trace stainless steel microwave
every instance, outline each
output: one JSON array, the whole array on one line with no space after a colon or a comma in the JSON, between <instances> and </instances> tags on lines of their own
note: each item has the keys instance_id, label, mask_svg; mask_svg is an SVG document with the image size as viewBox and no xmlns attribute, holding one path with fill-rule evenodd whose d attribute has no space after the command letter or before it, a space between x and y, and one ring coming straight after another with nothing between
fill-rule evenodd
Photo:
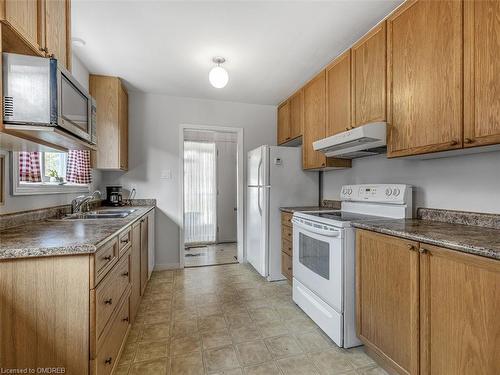
<instances>
[{"instance_id":1,"label":"stainless steel microwave","mask_svg":"<svg viewBox=\"0 0 500 375\"><path fill-rule=\"evenodd\" d=\"M3 67L3 121L8 124L50 126L56 126L92 144L97 144L96 129L96 103L85 88L62 66L55 59L9 53L2 53Z\"/></svg>"}]
</instances>

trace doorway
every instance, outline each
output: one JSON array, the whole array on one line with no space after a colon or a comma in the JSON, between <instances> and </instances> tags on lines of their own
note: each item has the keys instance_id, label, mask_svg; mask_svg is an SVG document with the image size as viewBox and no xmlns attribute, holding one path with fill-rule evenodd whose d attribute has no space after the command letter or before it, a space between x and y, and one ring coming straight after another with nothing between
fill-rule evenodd
<instances>
[{"instance_id":1,"label":"doorway","mask_svg":"<svg viewBox=\"0 0 500 375\"><path fill-rule=\"evenodd\" d=\"M182 196L183 208L182 212L183 228L181 235L181 264L185 267L196 267L235 263L242 260L240 255L242 248L239 239L242 235L239 224L240 212L240 179L242 175L239 165L241 160L239 149L241 135L239 129L187 127L182 127L182 165L183 183Z\"/></svg>"}]
</instances>

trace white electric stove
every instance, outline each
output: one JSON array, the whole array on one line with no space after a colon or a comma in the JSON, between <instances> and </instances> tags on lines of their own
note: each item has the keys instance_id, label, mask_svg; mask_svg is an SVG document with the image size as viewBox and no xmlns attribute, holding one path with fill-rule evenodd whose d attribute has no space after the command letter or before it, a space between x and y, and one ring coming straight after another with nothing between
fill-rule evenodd
<instances>
[{"instance_id":1,"label":"white electric stove","mask_svg":"<svg viewBox=\"0 0 500 375\"><path fill-rule=\"evenodd\" d=\"M400 219L412 217L412 186L400 184L381 184L367 185L344 185L341 191L341 210L310 212L296 212L293 217L293 299L339 347L347 348L361 345L355 331L355 231L350 222L357 220L375 220L391 218Z\"/></svg>"}]
</instances>

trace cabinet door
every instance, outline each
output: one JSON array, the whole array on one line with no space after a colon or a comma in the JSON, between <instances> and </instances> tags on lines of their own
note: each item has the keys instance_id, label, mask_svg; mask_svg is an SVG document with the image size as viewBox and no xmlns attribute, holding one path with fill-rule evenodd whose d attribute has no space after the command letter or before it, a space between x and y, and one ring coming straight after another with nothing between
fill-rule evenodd
<instances>
[{"instance_id":1,"label":"cabinet door","mask_svg":"<svg viewBox=\"0 0 500 375\"><path fill-rule=\"evenodd\" d=\"M371 31L351 48L352 68L352 126L356 127L371 122L382 121L386 121L386 24L383 22Z\"/></svg>"},{"instance_id":2,"label":"cabinet door","mask_svg":"<svg viewBox=\"0 0 500 375\"><path fill-rule=\"evenodd\" d=\"M361 340L373 351L400 374L418 374L419 318L419 257L417 243L367 231L357 230L356 241L356 276L357 332Z\"/></svg>"},{"instance_id":3,"label":"cabinet door","mask_svg":"<svg viewBox=\"0 0 500 375\"><path fill-rule=\"evenodd\" d=\"M119 102L118 95L120 92L120 83L118 78L105 76L94 75L90 75L89 83L90 89L90 94L95 98L97 105L96 119L97 121L97 132L98 148L96 158L97 169L119 169L120 165L119 156L119 141L120 137L119 116Z\"/></svg>"},{"instance_id":4,"label":"cabinet door","mask_svg":"<svg viewBox=\"0 0 500 375\"><path fill-rule=\"evenodd\" d=\"M464 95L464 147L470 147L500 143L500 36L500 1L465 1L464 6Z\"/></svg>"},{"instance_id":5,"label":"cabinet door","mask_svg":"<svg viewBox=\"0 0 500 375\"><path fill-rule=\"evenodd\" d=\"M325 137L326 117L326 75L324 70L304 87L304 120L303 149L303 169L310 169L321 168L326 166L326 159L323 153L318 152L313 149L313 142Z\"/></svg>"},{"instance_id":6,"label":"cabinet door","mask_svg":"<svg viewBox=\"0 0 500 375\"><path fill-rule=\"evenodd\" d=\"M388 157L419 154L461 148L463 124L462 103L462 1L428 1L418 0L409 2L388 18L388 56L389 114L390 130L388 140Z\"/></svg>"},{"instance_id":7,"label":"cabinet door","mask_svg":"<svg viewBox=\"0 0 500 375\"><path fill-rule=\"evenodd\" d=\"M351 56L351 51L349 50L337 58L326 70L327 80L327 119L326 136L330 136L348 130L351 126Z\"/></svg>"},{"instance_id":8,"label":"cabinet door","mask_svg":"<svg viewBox=\"0 0 500 375\"><path fill-rule=\"evenodd\" d=\"M148 218L144 217L140 222L141 242L140 250L141 254L140 261L140 275L141 291L141 295L144 294L148 279Z\"/></svg>"},{"instance_id":9,"label":"cabinet door","mask_svg":"<svg viewBox=\"0 0 500 375\"><path fill-rule=\"evenodd\" d=\"M290 112L290 138L294 139L302 135L303 133L304 112L303 109L303 92L304 91L300 90L292 96L289 100Z\"/></svg>"},{"instance_id":10,"label":"cabinet door","mask_svg":"<svg viewBox=\"0 0 500 375\"><path fill-rule=\"evenodd\" d=\"M500 310L500 261L421 244L421 251L425 251L420 259L421 298L421 374L471 374L492 375L500 373L500 322L497 315Z\"/></svg>"},{"instance_id":11,"label":"cabinet door","mask_svg":"<svg viewBox=\"0 0 500 375\"><path fill-rule=\"evenodd\" d=\"M141 228L139 222L132 227L132 231L131 235L132 239L130 273L131 287L130 306L131 322L133 322L137 313L140 302L141 290Z\"/></svg>"},{"instance_id":12,"label":"cabinet door","mask_svg":"<svg viewBox=\"0 0 500 375\"><path fill-rule=\"evenodd\" d=\"M120 129L119 140L119 150L120 170L128 170L128 95L122 84L120 84L119 101L119 125Z\"/></svg>"},{"instance_id":13,"label":"cabinet door","mask_svg":"<svg viewBox=\"0 0 500 375\"><path fill-rule=\"evenodd\" d=\"M20 33L25 39L37 49L40 49L39 20L39 6L38 1L32 0L5 0L5 14L4 16L7 22L12 25L14 29Z\"/></svg>"},{"instance_id":14,"label":"cabinet door","mask_svg":"<svg viewBox=\"0 0 500 375\"><path fill-rule=\"evenodd\" d=\"M48 54L52 55L64 66L69 69L70 67L68 48L68 42L70 38L69 29L70 25L69 20L70 16L69 11L69 0L43 0L45 16L44 28L45 40L45 47L47 48Z\"/></svg>"},{"instance_id":15,"label":"cabinet door","mask_svg":"<svg viewBox=\"0 0 500 375\"><path fill-rule=\"evenodd\" d=\"M277 130L278 144L282 144L290 140L290 106L288 100L279 106L277 115L278 119L278 128Z\"/></svg>"}]
</instances>

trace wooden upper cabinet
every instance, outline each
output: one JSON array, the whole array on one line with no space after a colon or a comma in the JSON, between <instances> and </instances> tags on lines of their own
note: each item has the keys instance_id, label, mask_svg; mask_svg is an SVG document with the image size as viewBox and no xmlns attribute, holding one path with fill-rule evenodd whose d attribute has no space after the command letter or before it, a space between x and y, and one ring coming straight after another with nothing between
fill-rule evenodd
<instances>
[{"instance_id":1,"label":"wooden upper cabinet","mask_svg":"<svg viewBox=\"0 0 500 375\"><path fill-rule=\"evenodd\" d=\"M326 74L324 69L303 88L304 104L304 115L303 146L303 169L314 169L321 168L326 166L326 158L324 154L313 149L313 142L320 139L325 138L326 130Z\"/></svg>"},{"instance_id":2,"label":"wooden upper cabinet","mask_svg":"<svg viewBox=\"0 0 500 375\"><path fill-rule=\"evenodd\" d=\"M120 146L119 158L120 164L120 169L124 170L128 170L128 94L123 85L121 83L120 85L119 116L120 138L119 142Z\"/></svg>"},{"instance_id":3,"label":"wooden upper cabinet","mask_svg":"<svg viewBox=\"0 0 500 375\"><path fill-rule=\"evenodd\" d=\"M303 93L302 89L297 92L289 99L290 123L290 139L295 139L303 135L304 112Z\"/></svg>"},{"instance_id":4,"label":"wooden upper cabinet","mask_svg":"<svg viewBox=\"0 0 500 375\"><path fill-rule=\"evenodd\" d=\"M278 119L278 126L277 130L278 144L283 144L290 140L290 104L288 100L287 100L278 107L278 111L277 115Z\"/></svg>"},{"instance_id":5,"label":"wooden upper cabinet","mask_svg":"<svg viewBox=\"0 0 500 375\"><path fill-rule=\"evenodd\" d=\"M348 50L329 65L326 70L327 96L326 137L348 130L351 126L351 51Z\"/></svg>"},{"instance_id":6,"label":"wooden upper cabinet","mask_svg":"<svg viewBox=\"0 0 500 375\"><path fill-rule=\"evenodd\" d=\"M90 94L95 98L97 106L96 114L97 126L97 142L96 165L96 169L127 170L128 166L128 95L119 78L106 76L90 75Z\"/></svg>"},{"instance_id":7,"label":"wooden upper cabinet","mask_svg":"<svg viewBox=\"0 0 500 375\"><path fill-rule=\"evenodd\" d=\"M372 122L382 121L386 121L386 23L384 21L372 30L354 45L351 49L352 99L352 126L357 126Z\"/></svg>"},{"instance_id":8,"label":"wooden upper cabinet","mask_svg":"<svg viewBox=\"0 0 500 375\"><path fill-rule=\"evenodd\" d=\"M388 73L389 119L388 156L392 157L418 154L462 148L462 89L462 1L432 1L416 0L408 2L388 18Z\"/></svg>"},{"instance_id":9,"label":"wooden upper cabinet","mask_svg":"<svg viewBox=\"0 0 500 375\"><path fill-rule=\"evenodd\" d=\"M419 263L418 243L404 240L394 237L361 230L356 230L356 293L357 333L366 346L373 351L400 374L408 374L417 375L419 371ZM435 372L435 374L445 374L445 372ZM447 345L443 344L443 351Z\"/></svg>"},{"instance_id":10,"label":"wooden upper cabinet","mask_svg":"<svg viewBox=\"0 0 500 375\"><path fill-rule=\"evenodd\" d=\"M302 136L303 124L304 120L303 115L303 94L302 90L299 90L286 101L279 105L278 110L278 145L285 144Z\"/></svg>"},{"instance_id":11,"label":"wooden upper cabinet","mask_svg":"<svg viewBox=\"0 0 500 375\"><path fill-rule=\"evenodd\" d=\"M71 20L70 1L68 0L39 0L43 3L44 19L43 29L44 39L44 46L47 50L47 55L53 55L64 66L70 71L71 65L71 27L70 18Z\"/></svg>"},{"instance_id":12,"label":"wooden upper cabinet","mask_svg":"<svg viewBox=\"0 0 500 375\"><path fill-rule=\"evenodd\" d=\"M420 275L421 355L421 375L442 374L472 374L495 375L500 373L500 322L497 315L500 310L500 261L428 245L420 244L421 250L425 251L420 258Z\"/></svg>"},{"instance_id":13,"label":"wooden upper cabinet","mask_svg":"<svg viewBox=\"0 0 500 375\"><path fill-rule=\"evenodd\" d=\"M40 24L41 15L38 1L34 0L0 0L0 8L1 18L9 24L24 40L30 44L32 48L38 51L42 48L42 44L40 30L41 25Z\"/></svg>"},{"instance_id":14,"label":"wooden upper cabinet","mask_svg":"<svg viewBox=\"0 0 500 375\"><path fill-rule=\"evenodd\" d=\"M500 26L500 1L464 1L464 8L464 142L464 147L470 147L491 144L500 143Z\"/></svg>"}]
</instances>

